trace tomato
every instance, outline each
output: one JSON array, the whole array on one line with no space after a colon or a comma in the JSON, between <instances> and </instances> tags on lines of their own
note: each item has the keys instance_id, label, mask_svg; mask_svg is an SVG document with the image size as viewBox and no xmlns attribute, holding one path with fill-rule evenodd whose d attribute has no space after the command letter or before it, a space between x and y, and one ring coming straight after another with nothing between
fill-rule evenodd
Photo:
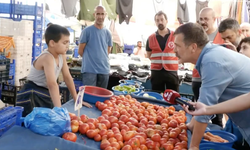
<instances>
[{"instance_id":1,"label":"tomato","mask_svg":"<svg viewBox=\"0 0 250 150\"><path fill-rule=\"evenodd\" d=\"M98 106L98 109L102 111L108 107L108 105L104 103L100 102Z\"/></svg>"},{"instance_id":2,"label":"tomato","mask_svg":"<svg viewBox=\"0 0 250 150\"><path fill-rule=\"evenodd\" d=\"M121 149L124 150L132 150L132 147L130 145L126 145Z\"/></svg>"},{"instance_id":3,"label":"tomato","mask_svg":"<svg viewBox=\"0 0 250 150\"><path fill-rule=\"evenodd\" d=\"M110 116L108 119L110 123L117 123L118 122L118 118L114 116Z\"/></svg>"},{"instance_id":4,"label":"tomato","mask_svg":"<svg viewBox=\"0 0 250 150\"><path fill-rule=\"evenodd\" d=\"M169 137L172 138L177 138L178 134L178 133L172 130L169 134Z\"/></svg>"},{"instance_id":5,"label":"tomato","mask_svg":"<svg viewBox=\"0 0 250 150\"><path fill-rule=\"evenodd\" d=\"M143 144L144 145L140 145L140 150L148 150L147 146Z\"/></svg>"},{"instance_id":6,"label":"tomato","mask_svg":"<svg viewBox=\"0 0 250 150\"><path fill-rule=\"evenodd\" d=\"M100 130L99 134L102 136L107 135L107 129L104 129Z\"/></svg>"},{"instance_id":7,"label":"tomato","mask_svg":"<svg viewBox=\"0 0 250 150\"><path fill-rule=\"evenodd\" d=\"M107 134L108 138L114 137L114 132L112 130L108 130Z\"/></svg>"},{"instance_id":8,"label":"tomato","mask_svg":"<svg viewBox=\"0 0 250 150\"><path fill-rule=\"evenodd\" d=\"M98 108L98 107L101 102L99 101L98 100L95 104L96 107Z\"/></svg>"},{"instance_id":9,"label":"tomato","mask_svg":"<svg viewBox=\"0 0 250 150\"><path fill-rule=\"evenodd\" d=\"M108 139L110 143L117 142L117 139L113 137L111 137Z\"/></svg>"},{"instance_id":10,"label":"tomato","mask_svg":"<svg viewBox=\"0 0 250 150\"><path fill-rule=\"evenodd\" d=\"M185 119L182 117L177 117L176 119L179 124L181 123L185 123Z\"/></svg>"},{"instance_id":11,"label":"tomato","mask_svg":"<svg viewBox=\"0 0 250 150\"><path fill-rule=\"evenodd\" d=\"M119 124L117 123L112 123L111 126L111 128L116 127L119 129Z\"/></svg>"},{"instance_id":12,"label":"tomato","mask_svg":"<svg viewBox=\"0 0 250 150\"><path fill-rule=\"evenodd\" d=\"M86 132L87 137L92 138L94 138L99 132L99 130L97 129L91 129Z\"/></svg>"},{"instance_id":13,"label":"tomato","mask_svg":"<svg viewBox=\"0 0 250 150\"><path fill-rule=\"evenodd\" d=\"M70 132L67 132L63 134L62 138L69 141L76 142L77 138L77 137L74 133Z\"/></svg>"},{"instance_id":14,"label":"tomato","mask_svg":"<svg viewBox=\"0 0 250 150\"><path fill-rule=\"evenodd\" d=\"M129 127L128 126L124 124L124 125L121 126L121 131L123 129L127 131L129 130Z\"/></svg>"},{"instance_id":15,"label":"tomato","mask_svg":"<svg viewBox=\"0 0 250 150\"><path fill-rule=\"evenodd\" d=\"M107 114L109 117L112 113L111 110L107 109L104 109L102 112L102 114Z\"/></svg>"},{"instance_id":16,"label":"tomato","mask_svg":"<svg viewBox=\"0 0 250 150\"><path fill-rule=\"evenodd\" d=\"M157 122L160 123L162 123L160 122L164 119L163 118L162 116L157 116Z\"/></svg>"},{"instance_id":17,"label":"tomato","mask_svg":"<svg viewBox=\"0 0 250 150\"><path fill-rule=\"evenodd\" d=\"M99 123L102 123L106 125L107 129L110 129L111 125L111 123L107 120L103 120Z\"/></svg>"},{"instance_id":18,"label":"tomato","mask_svg":"<svg viewBox=\"0 0 250 150\"><path fill-rule=\"evenodd\" d=\"M140 142L140 144L146 144L146 140L143 136L137 135L134 137L137 138Z\"/></svg>"},{"instance_id":19,"label":"tomato","mask_svg":"<svg viewBox=\"0 0 250 150\"><path fill-rule=\"evenodd\" d=\"M92 123L86 123L89 125L89 129L96 129L95 125Z\"/></svg>"},{"instance_id":20,"label":"tomato","mask_svg":"<svg viewBox=\"0 0 250 150\"><path fill-rule=\"evenodd\" d=\"M151 138L155 133L155 131L153 129L149 128L146 130L147 137Z\"/></svg>"},{"instance_id":21,"label":"tomato","mask_svg":"<svg viewBox=\"0 0 250 150\"><path fill-rule=\"evenodd\" d=\"M187 127L185 123L180 123L179 128L183 130L187 130Z\"/></svg>"},{"instance_id":22,"label":"tomato","mask_svg":"<svg viewBox=\"0 0 250 150\"><path fill-rule=\"evenodd\" d=\"M101 142L100 146L101 150L103 150L109 146L110 146L110 142L106 139L103 139Z\"/></svg>"},{"instance_id":23,"label":"tomato","mask_svg":"<svg viewBox=\"0 0 250 150\"><path fill-rule=\"evenodd\" d=\"M100 123L101 121L106 119L105 118L104 116L100 116L97 118Z\"/></svg>"},{"instance_id":24,"label":"tomato","mask_svg":"<svg viewBox=\"0 0 250 150\"><path fill-rule=\"evenodd\" d=\"M174 148L173 144L167 143L166 143L162 145L162 148L165 150L173 150Z\"/></svg>"},{"instance_id":25,"label":"tomato","mask_svg":"<svg viewBox=\"0 0 250 150\"><path fill-rule=\"evenodd\" d=\"M160 142L161 136L157 133L151 136L151 140L155 142Z\"/></svg>"},{"instance_id":26,"label":"tomato","mask_svg":"<svg viewBox=\"0 0 250 150\"><path fill-rule=\"evenodd\" d=\"M174 111L173 110L169 110L168 113L169 115L173 115L174 113Z\"/></svg>"},{"instance_id":27,"label":"tomato","mask_svg":"<svg viewBox=\"0 0 250 150\"><path fill-rule=\"evenodd\" d=\"M79 126L79 122L76 120L72 120L71 123L71 129L73 133L74 133L78 132Z\"/></svg>"},{"instance_id":28,"label":"tomato","mask_svg":"<svg viewBox=\"0 0 250 150\"><path fill-rule=\"evenodd\" d=\"M132 138L128 141L129 146L130 144L133 149L135 148L139 148L140 146L140 141L138 140L139 139L134 137Z\"/></svg>"},{"instance_id":29,"label":"tomato","mask_svg":"<svg viewBox=\"0 0 250 150\"><path fill-rule=\"evenodd\" d=\"M118 141L122 141L123 143L123 136L120 134L118 133L114 135L115 139Z\"/></svg>"},{"instance_id":30,"label":"tomato","mask_svg":"<svg viewBox=\"0 0 250 150\"><path fill-rule=\"evenodd\" d=\"M178 124L179 123L175 120L171 120L168 124L170 128L171 127L176 128Z\"/></svg>"},{"instance_id":31,"label":"tomato","mask_svg":"<svg viewBox=\"0 0 250 150\"><path fill-rule=\"evenodd\" d=\"M135 136L135 131L127 131L123 136L124 141L127 141Z\"/></svg>"},{"instance_id":32,"label":"tomato","mask_svg":"<svg viewBox=\"0 0 250 150\"><path fill-rule=\"evenodd\" d=\"M102 140L107 139L108 139L107 135L103 135L102 138Z\"/></svg>"},{"instance_id":33,"label":"tomato","mask_svg":"<svg viewBox=\"0 0 250 150\"><path fill-rule=\"evenodd\" d=\"M147 148L150 149L154 149L156 145L155 146L155 142L151 140L147 140L146 143Z\"/></svg>"},{"instance_id":34,"label":"tomato","mask_svg":"<svg viewBox=\"0 0 250 150\"><path fill-rule=\"evenodd\" d=\"M103 129L107 129L106 125L103 123L97 123L96 127L101 130Z\"/></svg>"},{"instance_id":35,"label":"tomato","mask_svg":"<svg viewBox=\"0 0 250 150\"><path fill-rule=\"evenodd\" d=\"M117 149L118 150L121 148L119 143L117 142L113 142L112 141L111 146Z\"/></svg>"},{"instance_id":36,"label":"tomato","mask_svg":"<svg viewBox=\"0 0 250 150\"><path fill-rule=\"evenodd\" d=\"M120 117L120 113L117 111L113 111L112 116L114 116L118 118Z\"/></svg>"},{"instance_id":37,"label":"tomato","mask_svg":"<svg viewBox=\"0 0 250 150\"><path fill-rule=\"evenodd\" d=\"M184 149L185 147L187 149L188 148L188 144L187 141L181 141L181 143Z\"/></svg>"},{"instance_id":38,"label":"tomato","mask_svg":"<svg viewBox=\"0 0 250 150\"><path fill-rule=\"evenodd\" d=\"M113 127L110 129L114 132L120 132L119 128L115 127Z\"/></svg>"},{"instance_id":39,"label":"tomato","mask_svg":"<svg viewBox=\"0 0 250 150\"><path fill-rule=\"evenodd\" d=\"M98 135L94 136L94 140L98 142L101 141L101 135L100 134L96 134Z\"/></svg>"},{"instance_id":40,"label":"tomato","mask_svg":"<svg viewBox=\"0 0 250 150\"><path fill-rule=\"evenodd\" d=\"M187 136L184 134L182 133L178 135L178 138L182 141L186 141L187 143L188 139Z\"/></svg>"},{"instance_id":41,"label":"tomato","mask_svg":"<svg viewBox=\"0 0 250 150\"><path fill-rule=\"evenodd\" d=\"M129 128L130 131L137 131L138 129L136 126L132 125L130 125Z\"/></svg>"},{"instance_id":42,"label":"tomato","mask_svg":"<svg viewBox=\"0 0 250 150\"><path fill-rule=\"evenodd\" d=\"M104 120L106 120L110 117L106 114L101 115L106 119Z\"/></svg>"},{"instance_id":43,"label":"tomato","mask_svg":"<svg viewBox=\"0 0 250 150\"><path fill-rule=\"evenodd\" d=\"M160 140L160 144L161 146L167 142L169 140L166 138L161 138Z\"/></svg>"},{"instance_id":44,"label":"tomato","mask_svg":"<svg viewBox=\"0 0 250 150\"><path fill-rule=\"evenodd\" d=\"M171 106L167 109L175 111L175 107L173 106Z\"/></svg>"},{"instance_id":45,"label":"tomato","mask_svg":"<svg viewBox=\"0 0 250 150\"><path fill-rule=\"evenodd\" d=\"M96 126L97 123L95 119L93 118L89 118L87 121L87 123L92 123Z\"/></svg>"},{"instance_id":46,"label":"tomato","mask_svg":"<svg viewBox=\"0 0 250 150\"><path fill-rule=\"evenodd\" d=\"M87 123L83 123L83 124L79 126L79 131L81 134L85 134L89 129L89 125Z\"/></svg>"},{"instance_id":47,"label":"tomato","mask_svg":"<svg viewBox=\"0 0 250 150\"><path fill-rule=\"evenodd\" d=\"M163 119L161 122L161 124L165 123L168 124L170 122L166 119Z\"/></svg>"},{"instance_id":48,"label":"tomato","mask_svg":"<svg viewBox=\"0 0 250 150\"><path fill-rule=\"evenodd\" d=\"M146 129L146 125L142 123L138 123L138 127L140 128L141 127L145 127Z\"/></svg>"},{"instance_id":49,"label":"tomato","mask_svg":"<svg viewBox=\"0 0 250 150\"><path fill-rule=\"evenodd\" d=\"M87 117L89 116L87 116L83 114L83 115L80 116L82 122L85 123L86 123L89 118Z\"/></svg>"},{"instance_id":50,"label":"tomato","mask_svg":"<svg viewBox=\"0 0 250 150\"><path fill-rule=\"evenodd\" d=\"M133 98L129 95L124 96L128 99L132 99Z\"/></svg>"}]
</instances>

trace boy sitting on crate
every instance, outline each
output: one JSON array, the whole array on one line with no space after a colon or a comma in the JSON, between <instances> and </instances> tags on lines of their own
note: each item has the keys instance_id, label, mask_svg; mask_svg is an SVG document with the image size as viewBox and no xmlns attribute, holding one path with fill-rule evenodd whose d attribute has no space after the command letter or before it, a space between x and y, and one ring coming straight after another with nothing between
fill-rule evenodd
<instances>
[{"instance_id":1,"label":"boy sitting on crate","mask_svg":"<svg viewBox=\"0 0 250 150\"><path fill-rule=\"evenodd\" d=\"M45 107L50 108L57 107L61 107L61 101L60 97L59 88L57 81L59 74L62 70L63 77L66 84L74 100L76 101L77 95L73 80L69 72L69 69L67 65L66 58L65 54L68 49L69 45L69 38L70 34L68 30L63 27L58 25L52 24L47 28L45 32L45 36L46 44L48 45L48 49L38 56L31 66L30 74L27 77L27 83L25 83L23 87L17 95L17 106L23 106L24 108L23 116L25 116L31 112L34 107ZM92 106L84 101L84 105L90 107Z\"/></svg>"}]
</instances>

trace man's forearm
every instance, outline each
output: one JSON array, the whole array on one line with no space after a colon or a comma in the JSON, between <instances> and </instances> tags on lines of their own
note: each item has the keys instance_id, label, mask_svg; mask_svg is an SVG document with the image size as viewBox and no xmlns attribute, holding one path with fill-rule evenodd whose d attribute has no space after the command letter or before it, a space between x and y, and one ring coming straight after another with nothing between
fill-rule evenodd
<instances>
[{"instance_id":1,"label":"man's forearm","mask_svg":"<svg viewBox=\"0 0 250 150\"><path fill-rule=\"evenodd\" d=\"M195 124L194 122L194 127L193 131L192 136L190 147L190 148L194 147L199 148L199 145L202 138L206 129L207 125L207 123L202 123L195 120L194 119Z\"/></svg>"}]
</instances>

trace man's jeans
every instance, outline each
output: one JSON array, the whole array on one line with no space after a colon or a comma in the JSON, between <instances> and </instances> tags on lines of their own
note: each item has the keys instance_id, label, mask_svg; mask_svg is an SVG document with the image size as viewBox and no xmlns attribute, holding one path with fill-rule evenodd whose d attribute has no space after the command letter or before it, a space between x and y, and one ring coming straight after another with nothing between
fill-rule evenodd
<instances>
[{"instance_id":1,"label":"man's jeans","mask_svg":"<svg viewBox=\"0 0 250 150\"><path fill-rule=\"evenodd\" d=\"M107 88L109 79L109 75L107 74L102 74L86 73L82 73L82 76L83 80L82 78L83 85L89 85L101 87L103 88Z\"/></svg>"}]
</instances>

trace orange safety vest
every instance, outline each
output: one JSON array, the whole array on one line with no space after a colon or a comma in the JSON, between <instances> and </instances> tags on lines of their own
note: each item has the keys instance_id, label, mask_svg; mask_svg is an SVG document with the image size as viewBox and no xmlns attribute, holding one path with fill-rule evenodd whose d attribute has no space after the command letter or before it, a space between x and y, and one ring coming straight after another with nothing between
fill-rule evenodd
<instances>
[{"instance_id":1,"label":"orange safety vest","mask_svg":"<svg viewBox=\"0 0 250 150\"><path fill-rule=\"evenodd\" d=\"M177 71L178 69L178 59L174 51L174 35L173 37L174 32L172 30L168 38L164 51L161 49L156 37L155 33L149 36L149 47L152 51L151 58L150 56L151 62L151 70L160 70L163 68L168 71Z\"/></svg>"},{"instance_id":2,"label":"orange safety vest","mask_svg":"<svg viewBox=\"0 0 250 150\"><path fill-rule=\"evenodd\" d=\"M197 69L194 68L193 71L192 77L192 81L197 82L201 82L201 78L197 70ZM220 33L218 32L215 37L213 41L214 44L223 44L224 42L224 41L221 37Z\"/></svg>"}]
</instances>

